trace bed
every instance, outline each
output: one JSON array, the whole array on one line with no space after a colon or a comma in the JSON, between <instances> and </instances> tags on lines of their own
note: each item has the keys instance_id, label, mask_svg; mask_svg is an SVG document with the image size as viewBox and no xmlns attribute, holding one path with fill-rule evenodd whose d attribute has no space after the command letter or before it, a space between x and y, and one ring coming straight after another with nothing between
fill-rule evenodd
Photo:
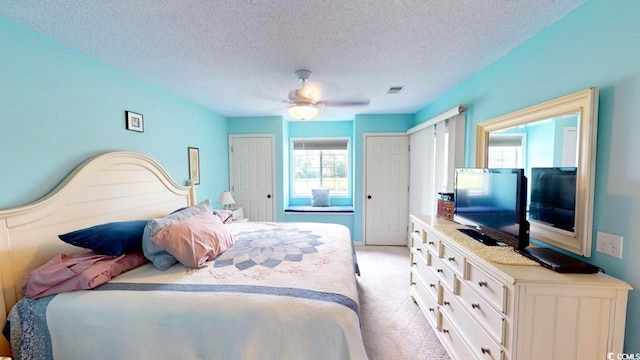
<instances>
[{"instance_id":1,"label":"bed","mask_svg":"<svg viewBox=\"0 0 640 360\"><path fill-rule=\"evenodd\" d=\"M8 322L14 358L55 359L174 359L367 359L362 339L353 250L348 229L341 225L302 223L233 223L226 225L236 241L227 250L201 268L189 268L179 263L162 272L148 263L120 275L94 289L66 292L37 299L22 296L22 285L31 272L59 254L79 254L87 250L61 242L57 235L98 224L129 220L161 218L180 208L196 206L195 189L177 184L156 161L142 154L127 152L113 152L92 157L79 166L48 196L32 204L0 212L0 308L0 325ZM0 336L0 355L10 355L10 343Z\"/></svg>"}]
</instances>

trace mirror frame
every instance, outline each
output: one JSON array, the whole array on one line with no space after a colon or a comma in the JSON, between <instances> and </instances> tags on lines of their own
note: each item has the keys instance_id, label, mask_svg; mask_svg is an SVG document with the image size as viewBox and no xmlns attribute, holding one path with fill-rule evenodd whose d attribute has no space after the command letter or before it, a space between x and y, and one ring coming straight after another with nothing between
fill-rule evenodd
<instances>
[{"instance_id":1,"label":"mirror frame","mask_svg":"<svg viewBox=\"0 0 640 360\"><path fill-rule=\"evenodd\" d=\"M592 245L594 192L596 156L598 95L598 88L590 88L526 108L479 123L476 127L476 167L486 168L488 163L489 132L501 130L541 120L579 112L577 162L575 231L571 232L555 228L534 222L530 222L530 236L535 239L546 243L586 257L590 257Z\"/></svg>"}]
</instances>

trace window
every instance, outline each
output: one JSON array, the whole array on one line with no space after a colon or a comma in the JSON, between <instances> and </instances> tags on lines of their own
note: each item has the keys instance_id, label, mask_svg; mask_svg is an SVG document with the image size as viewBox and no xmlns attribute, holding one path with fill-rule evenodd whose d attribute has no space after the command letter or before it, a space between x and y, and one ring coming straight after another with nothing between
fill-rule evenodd
<instances>
[{"instance_id":1,"label":"window","mask_svg":"<svg viewBox=\"0 0 640 360\"><path fill-rule=\"evenodd\" d=\"M292 189L294 197L311 197L311 189L320 188L330 189L332 197L349 196L350 192L349 169L349 139L299 139L292 142Z\"/></svg>"},{"instance_id":2,"label":"window","mask_svg":"<svg viewBox=\"0 0 640 360\"><path fill-rule=\"evenodd\" d=\"M523 135L519 134L512 135L492 135L489 139L488 166L490 168L523 168Z\"/></svg>"}]
</instances>

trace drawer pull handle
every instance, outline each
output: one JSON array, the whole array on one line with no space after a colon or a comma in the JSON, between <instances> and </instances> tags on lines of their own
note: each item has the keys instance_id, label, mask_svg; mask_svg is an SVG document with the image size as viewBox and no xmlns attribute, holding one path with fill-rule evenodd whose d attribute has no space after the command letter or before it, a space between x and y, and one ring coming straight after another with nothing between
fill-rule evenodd
<instances>
[{"instance_id":1,"label":"drawer pull handle","mask_svg":"<svg viewBox=\"0 0 640 360\"><path fill-rule=\"evenodd\" d=\"M414 266L418 264L415 262L412 263L413 267Z\"/></svg>"},{"instance_id":2,"label":"drawer pull handle","mask_svg":"<svg viewBox=\"0 0 640 360\"><path fill-rule=\"evenodd\" d=\"M437 286L434 284L429 284L430 287L434 288Z\"/></svg>"},{"instance_id":3,"label":"drawer pull handle","mask_svg":"<svg viewBox=\"0 0 640 360\"><path fill-rule=\"evenodd\" d=\"M435 312L435 309L433 308L429 308L430 313L431 312Z\"/></svg>"},{"instance_id":4,"label":"drawer pull handle","mask_svg":"<svg viewBox=\"0 0 640 360\"><path fill-rule=\"evenodd\" d=\"M438 274L439 273L443 273L443 269L437 269Z\"/></svg>"},{"instance_id":5,"label":"drawer pull handle","mask_svg":"<svg viewBox=\"0 0 640 360\"><path fill-rule=\"evenodd\" d=\"M422 249L420 248L416 248L416 251L420 251L421 253Z\"/></svg>"},{"instance_id":6,"label":"drawer pull handle","mask_svg":"<svg viewBox=\"0 0 640 360\"><path fill-rule=\"evenodd\" d=\"M455 261L455 257L450 257L449 256L448 261L454 262L452 261Z\"/></svg>"},{"instance_id":7,"label":"drawer pull handle","mask_svg":"<svg viewBox=\"0 0 640 360\"><path fill-rule=\"evenodd\" d=\"M475 304L471 304L471 307L474 309L479 309L480 307L480 305L478 304L473 303Z\"/></svg>"},{"instance_id":8,"label":"drawer pull handle","mask_svg":"<svg viewBox=\"0 0 640 360\"><path fill-rule=\"evenodd\" d=\"M484 354L490 354L490 349L483 347L481 347L481 352Z\"/></svg>"},{"instance_id":9,"label":"drawer pull handle","mask_svg":"<svg viewBox=\"0 0 640 360\"><path fill-rule=\"evenodd\" d=\"M489 284L485 281L479 281L478 284L480 287L487 287L488 285Z\"/></svg>"},{"instance_id":10,"label":"drawer pull handle","mask_svg":"<svg viewBox=\"0 0 640 360\"><path fill-rule=\"evenodd\" d=\"M444 300L443 305L448 306L450 305L450 302L446 301L445 302Z\"/></svg>"},{"instance_id":11,"label":"drawer pull handle","mask_svg":"<svg viewBox=\"0 0 640 360\"><path fill-rule=\"evenodd\" d=\"M416 285L416 282L411 282L411 285Z\"/></svg>"},{"instance_id":12,"label":"drawer pull handle","mask_svg":"<svg viewBox=\"0 0 640 360\"><path fill-rule=\"evenodd\" d=\"M421 232L418 230L416 230L413 232L418 234Z\"/></svg>"},{"instance_id":13,"label":"drawer pull handle","mask_svg":"<svg viewBox=\"0 0 640 360\"><path fill-rule=\"evenodd\" d=\"M433 241L429 241L428 244L430 245L434 245L434 242Z\"/></svg>"},{"instance_id":14,"label":"drawer pull handle","mask_svg":"<svg viewBox=\"0 0 640 360\"><path fill-rule=\"evenodd\" d=\"M449 332L449 330L447 329L443 329L442 332L446 334L450 333Z\"/></svg>"}]
</instances>

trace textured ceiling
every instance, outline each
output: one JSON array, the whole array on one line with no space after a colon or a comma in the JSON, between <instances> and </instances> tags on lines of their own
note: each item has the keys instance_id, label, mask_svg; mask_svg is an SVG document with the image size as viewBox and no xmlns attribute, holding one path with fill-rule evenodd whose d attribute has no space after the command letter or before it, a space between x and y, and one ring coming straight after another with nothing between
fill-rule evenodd
<instances>
[{"instance_id":1,"label":"textured ceiling","mask_svg":"<svg viewBox=\"0 0 640 360\"><path fill-rule=\"evenodd\" d=\"M370 100L369 106L347 107L322 107L317 120L350 119L357 114L414 113L497 60L581 4L583 0L370 0L277 1L259 0L209 1L203 0L50 0L2 0L0 4L0 15L110 65L229 117L282 115L288 117L284 100L290 90L300 85L293 71L306 68L313 72L310 83L317 100ZM398 85L406 86L399 94L387 94L388 87Z\"/></svg>"}]
</instances>

